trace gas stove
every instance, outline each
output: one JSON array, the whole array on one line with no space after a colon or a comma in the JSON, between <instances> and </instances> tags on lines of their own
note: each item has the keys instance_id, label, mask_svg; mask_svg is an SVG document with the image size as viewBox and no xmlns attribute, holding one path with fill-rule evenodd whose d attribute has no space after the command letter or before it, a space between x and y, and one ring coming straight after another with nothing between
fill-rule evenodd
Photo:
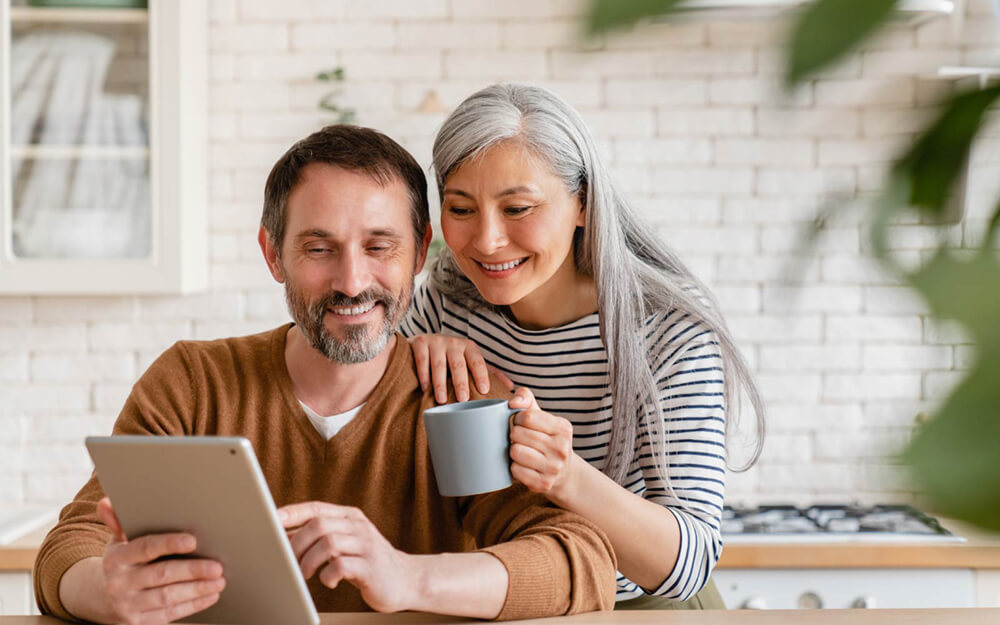
<instances>
[{"instance_id":1,"label":"gas stove","mask_svg":"<svg viewBox=\"0 0 1000 625\"><path fill-rule=\"evenodd\" d=\"M787 505L764 505L750 508L725 506L723 514L721 530L725 544L755 543L824 542L963 542L965 539L950 532L941 526L937 520L911 506L898 504L864 506L845 504L819 504L806 507Z\"/></svg>"}]
</instances>

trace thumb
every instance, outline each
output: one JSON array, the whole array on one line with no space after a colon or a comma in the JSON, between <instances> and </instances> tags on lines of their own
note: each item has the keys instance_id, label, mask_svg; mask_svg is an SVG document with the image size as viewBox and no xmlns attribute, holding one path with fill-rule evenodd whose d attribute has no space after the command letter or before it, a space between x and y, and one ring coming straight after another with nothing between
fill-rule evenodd
<instances>
[{"instance_id":1,"label":"thumb","mask_svg":"<svg viewBox=\"0 0 1000 625\"><path fill-rule=\"evenodd\" d=\"M104 497L98 502L97 509L97 515L99 520L110 529L113 535L113 540L117 542L128 542L120 523L114 511L111 503L109 497Z\"/></svg>"},{"instance_id":2,"label":"thumb","mask_svg":"<svg viewBox=\"0 0 1000 625\"><path fill-rule=\"evenodd\" d=\"M509 402L511 408L521 410L540 410L540 409L531 391L524 387L519 387L515 392L514 396Z\"/></svg>"}]
</instances>

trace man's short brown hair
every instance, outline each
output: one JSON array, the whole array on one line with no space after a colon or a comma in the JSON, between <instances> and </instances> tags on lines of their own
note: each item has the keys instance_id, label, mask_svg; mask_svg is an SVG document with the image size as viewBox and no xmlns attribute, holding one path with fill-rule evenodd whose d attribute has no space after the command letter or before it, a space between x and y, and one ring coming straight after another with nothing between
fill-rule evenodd
<instances>
[{"instance_id":1,"label":"man's short brown hair","mask_svg":"<svg viewBox=\"0 0 1000 625\"><path fill-rule=\"evenodd\" d=\"M384 186L398 179L406 186L411 202L410 213L418 251L429 225L429 213L426 178L422 169L410 153L389 137L375 130L358 126L338 124L327 126L294 144L274 165L266 181L264 203L261 225L267 230L276 249L280 255L285 229L287 200L292 190L298 184L302 169L312 163L325 163L351 171L364 173Z\"/></svg>"}]
</instances>

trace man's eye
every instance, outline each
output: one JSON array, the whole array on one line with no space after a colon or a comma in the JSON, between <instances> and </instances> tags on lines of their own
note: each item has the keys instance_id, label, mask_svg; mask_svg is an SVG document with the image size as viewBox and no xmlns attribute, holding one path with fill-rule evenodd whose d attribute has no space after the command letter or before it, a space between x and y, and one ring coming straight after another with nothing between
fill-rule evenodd
<instances>
[{"instance_id":1,"label":"man's eye","mask_svg":"<svg viewBox=\"0 0 1000 625\"><path fill-rule=\"evenodd\" d=\"M307 248L307 253L313 255L319 255L327 253L330 251L328 248Z\"/></svg>"},{"instance_id":2,"label":"man's eye","mask_svg":"<svg viewBox=\"0 0 1000 625\"><path fill-rule=\"evenodd\" d=\"M385 252L390 250L390 246L381 245L383 246L371 246L367 249L371 252L378 253Z\"/></svg>"}]
</instances>

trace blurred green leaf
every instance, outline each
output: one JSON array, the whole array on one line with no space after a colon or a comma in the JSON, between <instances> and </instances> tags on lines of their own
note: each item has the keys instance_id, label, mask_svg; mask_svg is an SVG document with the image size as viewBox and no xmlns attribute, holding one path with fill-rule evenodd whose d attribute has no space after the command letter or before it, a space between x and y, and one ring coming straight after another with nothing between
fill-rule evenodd
<instances>
[{"instance_id":1,"label":"blurred green leaf","mask_svg":"<svg viewBox=\"0 0 1000 625\"><path fill-rule=\"evenodd\" d=\"M803 10L794 27L790 44L785 79L786 87L791 87L834 63L877 29L885 20L901 0L815 0Z\"/></svg>"},{"instance_id":2,"label":"blurred green leaf","mask_svg":"<svg viewBox=\"0 0 1000 625\"><path fill-rule=\"evenodd\" d=\"M591 35L599 34L613 29L627 27L642 19L668 13L682 4L687 0L592 0L586 27L587 33Z\"/></svg>"},{"instance_id":3,"label":"blurred green leaf","mask_svg":"<svg viewBox=\"0 0 1000 625\"><path fill-rule=\"evenodd\" d=\"M974 523L988 529L1000 530L1000 263L995 254L977 254L959 259L942 249L932 259L909 277L911 285L926 299L935 317L958 321L970 334L977 348L977 359L965 380L953 391L932 420L921 428L903 456L938 512Z\"/></svg>"},{"instance_id":4,"label":"blurred green leaf","mask_svg":"<svg viewBox=\"0 0 1000 625\"><path fill-rule=\"evenodd\" d=\"M952 95L944 102L941 113L893 169L893 175L910 180L910 193L907 203L926 214L939 217L944 213L951 190L966 165L973 140L982 124L985 113L1000 95L1000 85L985 89L963 92Z\"/></svg>"}]
</instances>

